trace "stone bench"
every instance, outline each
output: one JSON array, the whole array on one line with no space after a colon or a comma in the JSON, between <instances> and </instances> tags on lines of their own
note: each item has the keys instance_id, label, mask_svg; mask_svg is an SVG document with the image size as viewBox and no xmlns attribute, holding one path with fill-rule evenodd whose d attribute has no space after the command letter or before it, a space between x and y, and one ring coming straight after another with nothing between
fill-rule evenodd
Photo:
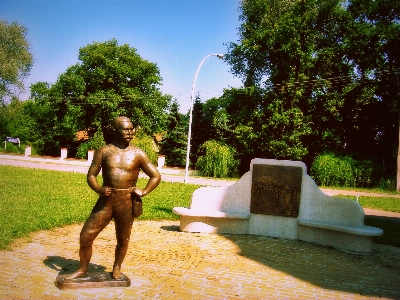
<instances>
[{"instance_id":1,"label":"stone bench","mask_svg":"<svg viewBox=\"0 0 400 300\"><path fill-rule=\"evenodd\" d=\"M304 220L298 219L298 224L303 226L319 228L328 230L332 230L350 234L360 235L363 236L378 236L382 235L382 231L381 229L369 226L355 226L338 224L326 222L317 221L309 220Z\"/></svg>"},{"instance_id":2,"label":"stone bench","mask_svg":"<svg viewBox=\"0 0 400 300\"><path fill-rule=\"evenodd\" d=\"M301 240L307 242L333 247L344 251L360 253L369 253L372 249L372 238L384 234L381 229L364 225L364 212L361 206L356 201L325 195L307 173L305 164L301 162L277 160L253 159L250 166L250 171L245 174L234 185L227 187L203 187L196 190L192 195L190 208L177 207L173 209L174 213L180 216L180 230L186 232L198 232L244 234L250 234Z\"/></svg>"},{"instance_id":3,"label":"stone bench","mask_svg":"<svg viewBox=\"0 0 400 300\"><path fill-rule=\"evenodd\" d=\"M203 187L196 190L192 195L190 208L176 207L173 210L174 213L180 216L180 230L186 232L230 233L239 234L246 234L248 230L248 226L250 217L250 199L248 193L247 185L251 182L251 173L245 175L237 182L231 186L225 187Z\"/></svg>"}]
</instances>

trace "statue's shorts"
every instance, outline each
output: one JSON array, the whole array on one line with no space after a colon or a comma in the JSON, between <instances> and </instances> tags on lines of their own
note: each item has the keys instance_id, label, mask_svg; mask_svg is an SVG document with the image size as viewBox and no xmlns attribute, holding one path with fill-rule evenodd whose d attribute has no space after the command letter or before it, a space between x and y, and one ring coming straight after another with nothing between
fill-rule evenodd
<instances>
[{"instance_id":1,"label":"statue's shorts","mask_svg":"<svg viewBox=\"0 0 400 300\"><path fill-rule=\"evenodd\" d=\"M114 219L117 242L119 245L128 243L130 237L133 220L132 211L132 203L131 194L132 188L127 189L115 189L112 195L108 196L100 196L90 215L83 226L80 236L80 240L81 246L90 246L99 233L109 224L112 219Z\"/></svg>"}]
</instances>

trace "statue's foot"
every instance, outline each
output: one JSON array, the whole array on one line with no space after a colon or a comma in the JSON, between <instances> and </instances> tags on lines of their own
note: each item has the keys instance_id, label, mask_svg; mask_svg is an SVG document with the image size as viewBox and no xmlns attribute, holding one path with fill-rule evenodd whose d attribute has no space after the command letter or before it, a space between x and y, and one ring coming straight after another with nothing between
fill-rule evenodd
<instances>
[{"instance_id":1,"label":"statue's foot","mask_svg":"<svg viewBox=\"0 0 400 300\"><path fill-rule=\"evenodd\" d=\"M113 271L112 276L114 280L123 280L124 276L121 272L119 268L114 268Z\"/></svg>"},{"instance_id":2,"label":"statue's foot","mask_svg":"<svg viewBox=\"0 0 400 300\"><path fill-rule=\"evenodd\" d=\"M80 278L87 277L88 275L89 274L85 271L81 271L79 270L71 274L65 276L64 279L67 280L72 280Z\"/></svg>"}]
</instances>

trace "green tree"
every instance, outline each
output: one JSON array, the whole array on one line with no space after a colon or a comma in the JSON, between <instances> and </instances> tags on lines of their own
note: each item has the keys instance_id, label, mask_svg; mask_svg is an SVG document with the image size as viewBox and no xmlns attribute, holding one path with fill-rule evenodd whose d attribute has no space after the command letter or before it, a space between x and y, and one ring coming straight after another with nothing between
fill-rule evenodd
<instances>
[{"instance_id":1,"label":"green tree","mask_svg":"<svg viewBox=\"0 0 400 300\"><path fill-rule=\"evenodd\" d=\"M240 6L242 24L239 29L240 43L229 43L227 61L231 64L232 72L242 78L247 91L234 92L226 97L238 98L228 113L239 110L233 120L241 120L237 134L248 140L244 135L249 132L253 143L250 143L253 154L274 158L303 159L308 153L308 148L305 143L311 134L312 115L309 108L313 106L312 98L315 92L304 83L328 76L339 76L349 69L344 62L337 62L329 59L332 53L343 53L337 40L346 24L346 12L338 5L340 1L324 1L310 0L294 1L244 0ZM244 100L247 105L239 107Z\"/></svg>"},{"instance_id":2,"label":"green tree","mask_svg":"<svg viewBox=\"0 0 400 300\"><path fill-rule=\"evenodd\" d=\"M364 109L356 111L357 122L350 138L357 144L361 145L364 150L368 148L379 156L387 158L392 157L390 164L394 163L398 149L399 126L398 122L399 116L399 103L400 89L399 82L400 62L398 53L400 49L400 3L395 1L376 0L378 1L354 0L349 3L348 9L350 13L354 30L348 33L347 42L349 59L355 61L358 75L364 77L358 89L368 90L369 95L363 100ZM374 142L368 144L362 143L369 134L374 136L367 139Z\"/></svg>"},{"instance_id":3,"label":"green tree","mask_svg":"<svg viewBox=\"0 0 400 300\"><path fill-rule=\"evenodd\" d=\"M30 72L33 62L33 58L30 52L30 46L26 37L27 29L23 26L15 22L10 24L6 21L0 20L0 101L4 102L6 97L10 97L15 94L15 89L20 90L24 88L23 80Z\"/></svg>"},{"instance_id":4,"label":"green tree","mask_svg":"<svg viewBox=\"0 0 400 300\"><path fill-rule=\"evenodd\" d=\"M199 95L197 95L194 101L193 106L191 132L191 142L190 157L190 161L194 167L196 165L199 153L200 146L211 138L211 129L210 127L211 123L207 120L207 116L205 113L205 104L201 102L201 99Z\"/></svg>"},{"instance_id":5,"label":"green tree","mask_svg":"<svg viewBox=\"0 0 400 300\"><path fill-rule=\"evenodd\" d=\"M252 121L242 121L236 128L255 135L254 140L268 150L269 155L309 161L324 149L339 150L346 152L358 152L370 158L383 153L393 152L395 132L393 125L398 117L397 94L398 88L395 83L399 68L397 55L400 35L399 14L399 4L381 0L376 1L360 0L349 1L331 0L272 1L268 0L243 0L240 7L242 24L239 29L239 42L228 44L228 53L225 57L234 74L241 77L246 88L252 88L257 92L247 97L248 107L239 108L243 113L236 113L237 117L247 115ZM226 110L235 124L236 120L231 110ZM240 97L233 93L224 97ZM261 125L262 130L254 130ZM258 134L264 131L264 137Z\"/></svg>"},{"instance_id":6,"label":"green tree","mask_svg":"<svg viewBox=\"0 0 400 300\"><path fill-rule=\"evenodd\" d=\"M231 65L233 73L243 78L245 86L253 86L268 87L280 85L284 85L306 80L312 80L344 74L347 75L352 66L342 59L341 55L344 55L343 35L349 25L348 15L341 0L288 0L284 1L274 0L246 0L241 3L240 11L241 11L240 19L242 23L239 29L239 43L228 43L228 53L225 58Z\"/></svg>"},{"instance_id":7,"label":"green tree","mask_svg":"<svg viewBox=\"0 0 400 300\"><path fill-rule=\"evenodd\" d=\"M32 101L21 101L14 97L8 104L2 104L0 111L0 119L4 121L4 124L0 124L1 137L3 138L7 136L18 137L21 142L21 149L27 144L34 146L34 152L41 154L41 152L44 142L41 135L41 127L46 125L41 123L38 117L40 114L40 108L35 105ZM44 127L47 131L52 130ZM60 150L58 147L58 155Z\"/></svg>"},{"instance_id":8,"label":"green tree","mask_svg":"<svg viewBox=\"0 0 400 300\"><path fill-rule=\"evenodd\" d=\"M12 97L10 101L6 104L7 103L2 103L0 107L1 107L1 115L0 119L1 121L0 126L1 138L2 142L6 136L10 136L22 138L23 137L19 137L18 130L19 130L18 125L24 118L23 113L23 102L16 97Z\"/></svg>"},{"instance_id":9,"label":"green tree","mask_svg":"<svg viewBox=\"0 0 400 300\"><path fill-rule=\"evenodd\" d=\"M215 140L228 145L236 150L235 154L240 163L239 169L241 174L248 171L250 160L255 157L286 159L300 159L308 152L302 142L303 137L308 135L310 130L310 125L309 118L303 115L298 108L285 108L283 101L275 96L273 93L268 93L261 89L252 87L254 88L245 88L225 90L223 96L218 99L211 99L206 102L206 107L214 107L206 111L212 112L211 131Z\"/></svg>"},{"instance_id":10,"label":"green tree","mask_svg":"<svg viewBox=\"0 0 400 300\"><path fill-rule=\"evenodd\" d=\"M166 165L171 166L177 166L181 167L185 166L186 162L187 139L188 123L187 117L179 112L179 104L176 99L172 101L167 121L167 128L162 141L161 146L160 153L164 155L166 160Z\"/></svg>"},{"instance_id":11,"label":"green tree","mask_svg":"<svg viewBox=\"0 0 400 300\"><path fill-rule=\"evenodd\" d=\"M0 138L2 142L6 136L10 136L7 126L8 122L7 106L3 103L0 103Z\"/></svg>"},{"instance_id":12,"label":"green tree","mask_svg":"<svg viewBox=\"0 0 400 300\"><path fill-rule=\"evenodd\" d=\"M38 154L44 155L57 156L60 154L60 150L62 143L62 137L57 129L57 124L55 123L56 117L54 107L49 97L51 93L51 85L46 82L38 82L30 86L30 99L33 100L26 101L25 110L31 117L34 121L31 127L30 134L26 141L33 147ZM71 143L75 136L71 134L69 139Z\"/></svg>"},{"instance_id":13,"label":"green tree","mask_svg":"<svg viewBox=\"0 0 400 300\"><path fill-rule=\"evenodd\" d=\"M112 142L113 136L112 129L110 125L115 117L122 115L129 117L137 128L140 128L149 134L161 131L164 127L165 122L166 110L171 99L170 95L162 95L159 89L162 80L157 65L141 58L135 49L126 44L119 46L116 39L101 43L96 42L79 49L79 63L68 68L66 72L60 75L57 81L52 87L52 97L56 112L60 132L67 132L78 129L94 129L101 128L106 143ZM94 133L94 130L88 132Z\"/></svg>"}]
</instances>

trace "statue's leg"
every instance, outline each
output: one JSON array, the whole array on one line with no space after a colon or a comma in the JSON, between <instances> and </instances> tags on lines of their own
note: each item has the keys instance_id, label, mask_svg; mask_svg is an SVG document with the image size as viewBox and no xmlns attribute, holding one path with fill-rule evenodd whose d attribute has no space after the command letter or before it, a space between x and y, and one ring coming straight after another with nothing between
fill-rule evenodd
<instances>
[{"instance_id":1,"label":"statue's leg","mask_svg":"<svg viewBox=\"0 0 400 300\"><path fill-rule=\"evenodd\" d=\"M132 210L132 202L129 194L126 198L124 194L123 196L119 198L121 204L114 208L114 218L116 234L117 243L115 251L115 259L113 267L113 278L117 280L122 279L121 266L127 252L130 238L133 221Z\"/></svg>"},{"instance_id":2,"label":"statue's leg","mask_svg":"<svg viewBox=\"0 0 400 300\"><path fill-rule=\"evenodd\" d=\"M110 205L107 205L106 197L101 197L96 204L91 213L89 217L86 221L81 231L80 236L80 250L79 248L80 264L79 269L75 272L65 277L66 280L70 280L87 276L88 268L92 254L92 248L93 242L100 232L108 225L111 220L112 216L112 209Z\"/></svg>"}]
</instances>

